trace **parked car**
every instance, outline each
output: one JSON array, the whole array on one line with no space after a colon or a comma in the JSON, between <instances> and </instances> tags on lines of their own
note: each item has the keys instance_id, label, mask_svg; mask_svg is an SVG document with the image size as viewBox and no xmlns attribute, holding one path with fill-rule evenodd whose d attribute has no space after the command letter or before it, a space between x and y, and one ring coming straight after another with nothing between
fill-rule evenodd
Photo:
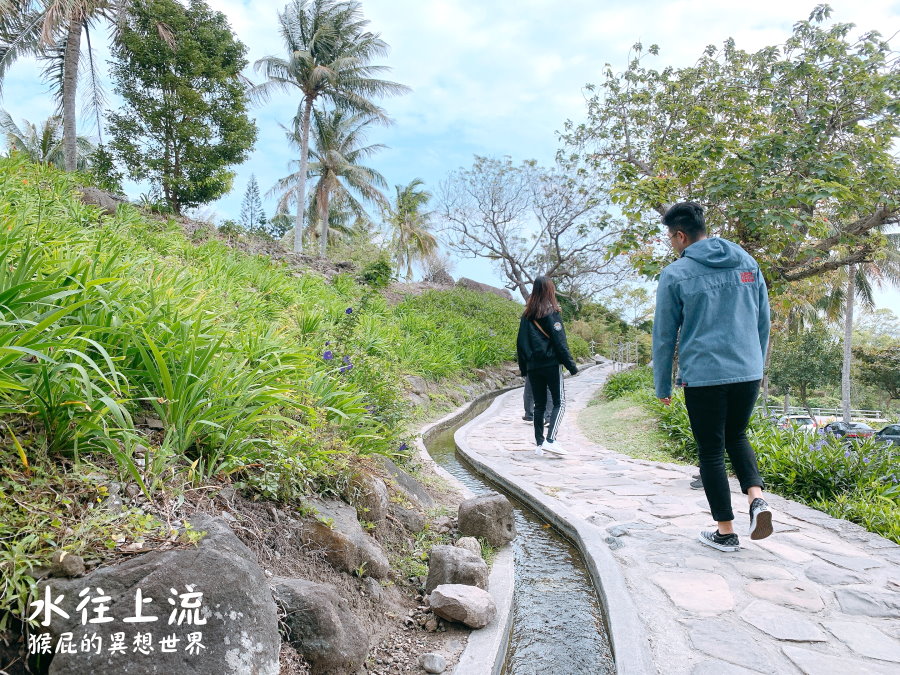
<instances>
[{"instance_id":1,"label":"parked car","mask_svg":"<svg viewBox=\"0 0 900 675\"><path fill-rule=\"evenodd\" d=\"M807 432L814 432L818 429L815 420L806 415L794 414L779 417L776 422L777 428L786 429L794 427Z\"/></svg>"},{"instance_id":2,"label":"parked car","mask_svg":"<svg viewBox=\"0 0 900 675\"><path fill-rule=\"evenodd\" d=\"M835 421L825 426L825 433L830 433L838 437L848 439L858 439L871 437L876 432L873 428L865 423L857 422L846 423L841 421Z\"/></svg>"},{"instance_id":3,"label":"parked car","mask_svg":"<svg viewBox=\"0 0 900 675\"><path fill-rule=\"evenodd\" d=\"M887 426L875 433L874 436L877 440L883 441L889 444L900 446L900 424L896 424Z\"/></svg>"}]
</instances>

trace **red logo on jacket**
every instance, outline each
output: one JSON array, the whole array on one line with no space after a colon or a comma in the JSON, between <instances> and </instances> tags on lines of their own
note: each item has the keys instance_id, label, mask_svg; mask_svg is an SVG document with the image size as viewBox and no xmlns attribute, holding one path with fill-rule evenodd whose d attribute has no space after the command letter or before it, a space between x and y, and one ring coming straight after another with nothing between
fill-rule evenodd
<instances>
[{"instance_id":1,"label":"red logo on jacket","mask_svg":"<svg viewBox=\"0 0 900 675\"><path fill-rule=\"evenodd\" d=\"M741 272L741 282L746 283L750 283L755 282L755 272Z\"/></svg>"}]
</instances>

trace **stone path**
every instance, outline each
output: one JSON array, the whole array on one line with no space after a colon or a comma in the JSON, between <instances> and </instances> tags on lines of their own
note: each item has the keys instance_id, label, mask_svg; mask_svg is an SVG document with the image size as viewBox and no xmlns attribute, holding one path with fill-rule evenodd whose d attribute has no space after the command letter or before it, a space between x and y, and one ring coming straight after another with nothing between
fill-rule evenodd
<instances>
[{"instance_id":1,"label":"stone path","mask_svg":"<svg viewBox=\"0 0 900 675\"><path fill-rule=\"evenodd\" d=\"M567 413L558 439L570 453L565 457L533 455L533 428L522 420L522 389L507 392L493 415L484 415L468 428L466 442L494 470L507 480L536 488L602 532L622 570L648 636L655 665L660 673L690 673L694 675L725 675L747 673L803 673L807 675L900 674L900 547L855 525L776 496L766 495L775 512L775 533L768 539L753 543L746 534L749 521L746 499L732 480L733 501L743 548L739 553L721 553L697 542L698 531L714 526L703 492L689 489L691 467L632 459L589 441L579 430L576 419L611 370L596 366L566 381Z\"/></svg>"}]
</instances>

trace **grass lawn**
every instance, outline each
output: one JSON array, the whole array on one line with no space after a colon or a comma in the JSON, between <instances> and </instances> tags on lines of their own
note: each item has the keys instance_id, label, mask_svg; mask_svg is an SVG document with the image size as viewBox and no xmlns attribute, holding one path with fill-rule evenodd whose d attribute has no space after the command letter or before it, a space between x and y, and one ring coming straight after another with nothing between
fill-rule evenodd
<instances>
[{"instance_id":1,"label":"grass lawn","mask_svg":"<svg viewBox=\"0 0 900 675\"><path fill-rule=\"evenodd\" d=\"M590 440L602 445L607 449L640 459L673 463L688 464L675 458L663 449L665 437L657 428L657 423L649 411L637 401L627 395L611 401L604 400L598 394L580 414L578 420L581 429Z\"/></svg>"}]
</instances>

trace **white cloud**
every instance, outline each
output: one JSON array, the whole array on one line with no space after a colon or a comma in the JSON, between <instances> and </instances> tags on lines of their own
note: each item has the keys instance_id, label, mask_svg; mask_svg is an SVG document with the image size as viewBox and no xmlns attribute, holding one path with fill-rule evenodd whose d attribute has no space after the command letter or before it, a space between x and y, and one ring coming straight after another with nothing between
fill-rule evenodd
<instances>
[{"instance_id":1,"label":"white cloud","mask_svg":"<svg viewBox=\"0 0 900 675\"><path fill-rule=\"evenodd\" d=\"M598 3L594 0L518 0L514 3L478 0L364 0L363 8L372 25L392 47L383 63L393 68L387 77L413 87L412 94L383 102L397 125L373 131L370 141L390 144L391 148L371 160L393 186L421 176L433 191L449 171L469 163L473 154L509 154L516 160L531 158L551 162L557 146L556 132L568 118L580 119L584 113L583 84L598 81L605 62L622 69L632 43L659 44L660 54L652 64L682 66L693 64L707 44L718 44L733 36L740 48L751 50L782 42L795 22L806 18L817 0L758 0L752 3L729 3L718 0L641 0ZM286 144L279 123L289 124L297 105L296 97L281 95L253 111L259 127L259 140L252 156L238 171L233 193L215 204L222 216L236 216L249 175L255 173L264 192L285 172L297 153ZM277 14L284 6L284 0L208 0L213 8L225 13L239 38L247 44L250 64L266 55L284 52L277 29ZM39 71L34 64L17 64L8 77L2 103L16 118L41 119L54 109L36 79ZM879 29L888 36L900 28L900 4L895 0L832 0L833 20L855 22L860 30ZM465 275L468 263L461 263L458 273ZM267 200L266 207L271 212L275 201Z\"/></svg>"}]
</instances>

